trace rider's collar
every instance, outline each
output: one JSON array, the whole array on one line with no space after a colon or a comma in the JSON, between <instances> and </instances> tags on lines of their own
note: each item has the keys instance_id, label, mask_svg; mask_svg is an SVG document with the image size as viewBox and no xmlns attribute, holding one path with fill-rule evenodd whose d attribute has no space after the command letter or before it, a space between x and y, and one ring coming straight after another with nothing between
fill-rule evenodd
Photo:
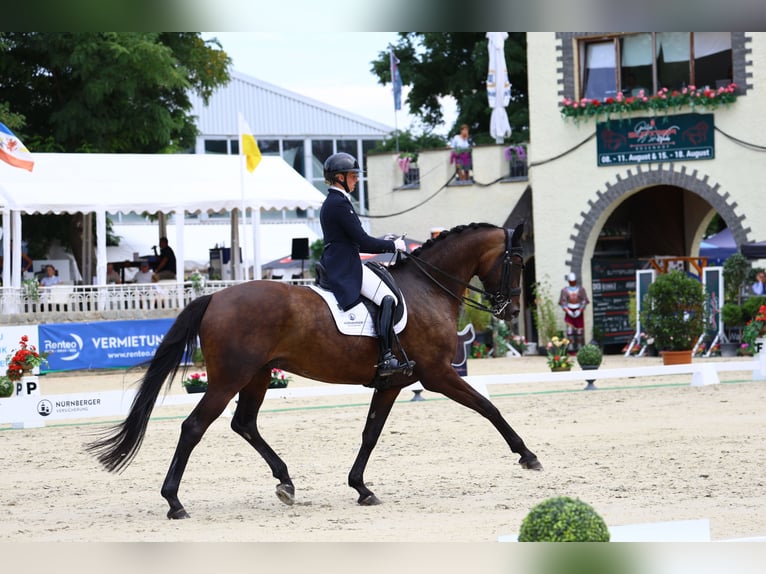
<instances>
[{"instance_id":1,"label":"rider's collar","mask_svg":"<svg viewBox=\"0 0 766 574\"><path fill-rule=\"evenodd\" d=\"M341 193L351 202L352 199L350 194L349 194L344 190L340 188L333 185L328 189L332 189L340 192Z\"/></svg>"}]
</instances>

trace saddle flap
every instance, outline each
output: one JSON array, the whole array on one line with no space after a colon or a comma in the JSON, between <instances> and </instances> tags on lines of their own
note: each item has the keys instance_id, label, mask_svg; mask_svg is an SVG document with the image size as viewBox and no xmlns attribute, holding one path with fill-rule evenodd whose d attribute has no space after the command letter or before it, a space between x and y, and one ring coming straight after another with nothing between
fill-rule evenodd
<instances>
[{"instance_id":1,"label":"saddle flap","mask_svg":"<svg viewBox=\"0 0 766 574\"><path fill-rule=\"evenodd\" d=\"M364 264L377 275L388 287L395 294L397 299L400 303L395 307L393 322L396 323L402 319L404 311L404 305L400 304L405 300L395 280L386 267L379 263L374 261L369 261ZM377 306L370 302L369 309L375 309L374 314L377 315Z\"/></svg>"}]
</instances>

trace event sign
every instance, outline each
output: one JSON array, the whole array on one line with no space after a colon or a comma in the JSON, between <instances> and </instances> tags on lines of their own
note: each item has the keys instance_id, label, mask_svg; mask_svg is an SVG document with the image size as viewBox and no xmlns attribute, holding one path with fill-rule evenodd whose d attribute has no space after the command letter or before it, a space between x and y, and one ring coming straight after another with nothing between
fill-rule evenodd
<instances>
[{"instance_id":1,"label":"event sign","mask_svg":"<svg viewBox=\"0 0 766 574\"><path fill-rule=\"evenodd\" d=\"M633 118L597 123L597 166L605 166L661 162L715 159L713 114L680 114Z\"/></svg>"},{"instance_id":2,"label":"event sign","mask_svg":"<svg viewBox=\"0 0 766 574\"><path fill-rule=\"evenodd\" d=\"M134 366L149 361L174 321L169 319L50 324L42 324L38 326L41 352L49 352L48 363L44 371L63 371L83 369L110 368L122 368Z\"/></svg>"}]
</instances>

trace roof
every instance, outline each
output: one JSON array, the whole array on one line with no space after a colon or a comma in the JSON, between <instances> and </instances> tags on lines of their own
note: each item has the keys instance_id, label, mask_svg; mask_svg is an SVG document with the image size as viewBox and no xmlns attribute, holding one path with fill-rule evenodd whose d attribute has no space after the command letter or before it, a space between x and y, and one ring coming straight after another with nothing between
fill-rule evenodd
<instances>
[{"instance_id":1,"label":"roof","mask_svg":"<svg viewBox=\"0 0 766 574\"><path fill-rule=\"evenodd\" d=\"M324 199L323 194L278 156L265 156L254 172L247 172L242 165L243 156L198 154L58 154L34 153L35 166L31 173L0 162L0 207L30 213L68 213L102 211L117 212L174 212L181 209L191 213L230 210L237 208L289 209L319 207Z\"/></svg>"},{"instance_id":2,"label":"roof","mask_svg":"<svg viewBox=\"0 0 766 574\"><path fill-rule=\"evenodd\" d=\"M242 113L257 138L277 137L336 136L351 138L359 137L373 139L381 139L394 131L393 127L371 120L238 72L232 70L230 83L217 89L211 96L208 106L204 105L202 98L193 93L189 96L193 106L193 113L198 116L197 125L202 134L228 136L238 133L238 114Z\"/></svg>"}]
</instances>

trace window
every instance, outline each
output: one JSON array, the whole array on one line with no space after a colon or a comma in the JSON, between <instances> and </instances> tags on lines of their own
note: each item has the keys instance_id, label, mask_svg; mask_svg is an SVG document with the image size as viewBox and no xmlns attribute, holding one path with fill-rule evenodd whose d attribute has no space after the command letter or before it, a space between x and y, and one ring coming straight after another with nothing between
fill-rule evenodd
<instances>
[{"instance_id":1,"label":"window","mask_svg":"<svg viewBox=\"0 0 766 574\"><path fill-rule=\"evenodd\" d=\"M228 154L228 144L227 140L205 140L204 145L204 149L206 154Z\"/></svg>"},{"instance_id":2,"label":"window","mask_svg":"<svg viewBox=\"0 0 766 574\"><path fill-rule=\"evenodd\" d=\"M580 92L582 97L601 100L616 95L618 91L627 96L636 96L643 90L647 96L655 94L662 88L680 90L690 85L715 88L729 85L733 78L733 67L732 36L730 32L660 32L620 35L612 38L582 39L578 47L580 63Z\"/></svg>"}]
</instances>

